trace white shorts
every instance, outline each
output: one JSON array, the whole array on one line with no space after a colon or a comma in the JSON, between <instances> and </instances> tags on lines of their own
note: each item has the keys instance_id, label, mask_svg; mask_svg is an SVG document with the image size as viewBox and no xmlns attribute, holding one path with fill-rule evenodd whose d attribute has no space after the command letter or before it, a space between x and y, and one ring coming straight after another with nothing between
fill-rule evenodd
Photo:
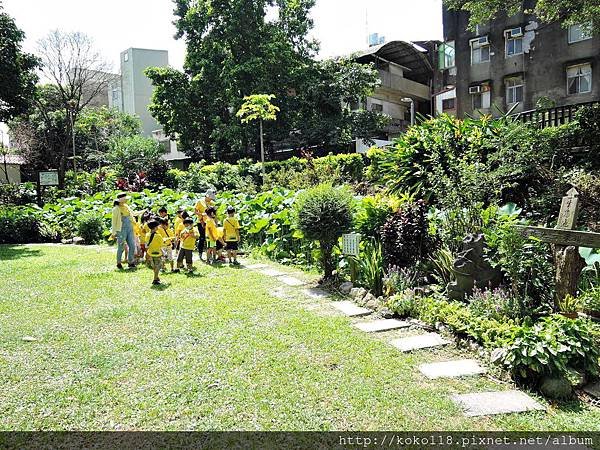
<instances>
[{"instance_id":1,"label":"white shorts","mask_svg":"<svg viewBox=\"0 0 600 450\"><path fill-rule=\"evenodd\" d=\"M173 251L171 247L166 247L162 248L162 251L164 259L168 261L172 261L174 260L173 255Z\"/></svg>"}]
</instances>

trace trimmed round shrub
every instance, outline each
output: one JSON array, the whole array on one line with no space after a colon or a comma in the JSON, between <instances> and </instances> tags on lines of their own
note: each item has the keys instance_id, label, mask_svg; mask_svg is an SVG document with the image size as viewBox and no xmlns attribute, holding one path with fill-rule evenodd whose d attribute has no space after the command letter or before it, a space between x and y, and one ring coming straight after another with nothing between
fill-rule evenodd
<instances>
[{"instance_id":1,"label":"trimmed round shrub","mask_svg":"<svg viewBox=\"0 0 600 450\"><path fill-rule=\"evenodd\" d=\"M352 218L353 198L349 190L345 187L333 187L329 185L318 185L299 194L294 205L294 219L296 227L303 232L305 237L320 242L321 261L325 279L331 278L335 265L332 257L334 248L342 234L350 230L352 225Z\"/></svg>"},{"instance_id":2,"label":"trimmed round shrub","mask_svg":"<svg viewBox=\"0 0 600 450\"><path fill-rule=\"evenodd\" d=\"M102 218L99 214L95 214L85 214L78 219L78 235L83 238L85 244L94 244L98 243L102 240L104 231L104 222Z\"/></svg>"}]
</instances>

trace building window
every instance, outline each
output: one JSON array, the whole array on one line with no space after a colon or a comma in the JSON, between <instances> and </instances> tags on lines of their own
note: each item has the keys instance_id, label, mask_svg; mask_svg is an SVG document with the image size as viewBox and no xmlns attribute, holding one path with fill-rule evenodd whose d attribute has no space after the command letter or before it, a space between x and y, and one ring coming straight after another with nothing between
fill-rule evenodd
<instances>
[{"instance_id":1,"label":"building window","mask_svg":"<svg viewBox=\"0 0 600 450\"><path fill-rule=\"evenodd\" d=\"M441 70L450 68L455 66L455 41L450 41L445 43L441 44L438 50L439 64L439 69Z\"/></svg>"},{"instance_id":2,"label":"building window","mask_svg":"<svg viewBox=\"0 0 600 450\"><path fill-rule=\"evenodd\" d=\"M477 64L491 61L490 60L490 45L489 41L488 36L484 36L470 40L471 52L471 64Z\"/></svg>"},{"instance_id":3,"label":"building window","mask_svg":"<svg viewBox=\"0 0 600 450\"><path fill-rule=\"evenodd\" d=\"M443 99L442 102L442 110L445 111L450 110L454 110L455 108L455 98L449 98L447 99Z\"/></svg>"},{"instance_id":4,"label":"building window","mask_svg":"<svg viewBox=\"0 0 600 450\"><path fill-rule=\"evenodd\" d=\"M123 58L125 63L126 62L129 60L129 56L128 53L125 53Z\"/></svg>"},{"instance_id":5,"label":"building window","mask_svg":"<svg viewBox=\"0 0 600 450\"><path fill-rule=\"evenodd\" d=\"M487 83L479 85L471 86L469 88L469 93L471 96L473 110L486 109L490 108L491 104L491 86Z\"/></svg>"},{"instance_id":6,"label":"building window","mask_svg":"<svg viewBox=\"0 0 600 450\"><path fill-rule=\"evenodd\" d=\"M568 94L571 95L586 93L591 92L592 80L592 68L590 63L567 67L567 84Z\"/></svg>"},{"instance_id":7,"label":"building window","mask_svg":"<svg viewBox=\"0 0 600 450\"><path fill-rule=\"evenodd\" d=\"M371 106L371 111L376 112L382 113L383 111L383 105L378 103L372 103Z\"/></svg>"},{"instance_id":8,"label":"building window","mask_svg":"<svg viewBox=\"0 0 600 450\"><path fill-rule=\"evenodd\" d=\"M523 31L521 27L517 27L505 31L506 49L506 56L508 57L524 53L523 52Z\"/></svg>"},{"instance_id":9,"label":"building window","mask_svg":"<svg viewBox=\"0 0 600 450\"><path fill-rule=\"evenodd\" d=\"M569 44L582 41L587 40L592 38L591 28L590 25L576 24L569 26L568 32L568 40Z\"/></svg>"},{"instance_id":10,"label":"building window","mask_svg":"<svg viewBox=\"0 0 600 450\"><path fill-rule=\"evenodd\" d=\"M513 77L515 78L510 78L505 81L506 87L506 101L508 105L513 105L519 103L523 101L523 94L524 88L523 79L520 77Z\"/></svg>"}]
</instances>

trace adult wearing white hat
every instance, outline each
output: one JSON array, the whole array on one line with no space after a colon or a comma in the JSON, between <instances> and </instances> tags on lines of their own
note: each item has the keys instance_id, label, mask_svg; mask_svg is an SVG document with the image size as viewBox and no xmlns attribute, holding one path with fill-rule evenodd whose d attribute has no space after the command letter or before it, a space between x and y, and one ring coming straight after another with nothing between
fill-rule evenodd
<instances>
[{"instance_id":1,"label":"adult wearing white hat","mask_svg":"<svg viewBox=\"0 0 600 450\"><path fill-rule=\"evenodd\" d=\"M205 231L206 221L206 216L205 212L208 207L214 206L216 198L216 191L213 189L208 189L205 194L204 198L198 201L195 206L195 213L197 217L198 223L198 229L200 236L197 242L198 249L201 260L202 256L206 243L206 235Z\"/></svg>"},{"instance_id":2,"label":"adult wearing white hat","mask_svg":"<svg viewBox=\"0 0 600 450\"><path fill-rule=\"evenodd\" d=\"M135 251L136 247L134 230L133 226L134 214L128 204L128 197L126 193L118 194L112 210L112 225L111 229L113 237L116 237L118 246L117 249L117 268L122 269L121 260L125 243L127 243L128 249L128 267L135 267Z\"/></svg>"}]
</instances>

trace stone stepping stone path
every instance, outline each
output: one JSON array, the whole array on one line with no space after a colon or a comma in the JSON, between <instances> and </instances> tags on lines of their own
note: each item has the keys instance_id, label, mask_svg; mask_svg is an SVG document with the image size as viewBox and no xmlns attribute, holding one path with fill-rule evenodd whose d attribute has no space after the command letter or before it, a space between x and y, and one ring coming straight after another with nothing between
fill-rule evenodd
<instances>
[{"instance_id":1,"label":"stone stepping stone path","mask_svg":"<svg viewBox=\"0 0 600 450\"><path fill-rule=\"evenodd\" d=\"M477 375L485 373L486 369L479 365L478 361L473 359L463 359L459 360L447 361L442 362L423 364L419 367L420 372L430 379L445 378L455 378L459 377Z\"/></svg>"},{"instance_id":2,"label":"stone stepping stone path","mask_svg":"<svg viewBox=\"0 0 600 450\"><path fill-rule=\"evenodd\" d=\"M352 317L356 317L365 316L371 314L372 310L365 308L360 307L355 304L351 301L340 301L332 303L333 307L337 309L346 315Z\"/></svg>"},{"instance_id":3,"label":"stone stepping stone path","mask_svg":"<svg viewBox=\"0 0 600 450\"><path fill-rule=\"evenodd\" d=\"M327 299L329 298L329 294L325 291L321 289L317 288L310 288L302 290L305 296L315 299Z\"/></svg>"},{"instance_id":4,"label":"stone stepping stone path","mask_svg":"<svg viewBox=\"0 0 600 450\"><path fill-rule=\"evenodd\" d=\"M397 339L391 341L391 344L402 352L407 352L415 350L436 347L442 346L450 343L437 333L428 333L426 334L420 335Z\"/></svg>"},{"instance_id":5,"label":"stone stepping stone path","mask_svg":"<svg viewBox=\"0 0 600 450\"><path fill-rule=\"evenodd\" d=\"M302 286L306 284L305 282L299 279L292 276L286 276L288 275L284 276L279 276L278 279L281 282L289 286L295 287L300 286ZM283 275L285 274L280 274Z\"/></svg>"},{"instance_id":6,"label":"stone stepping stone path","mask_svg":"<svg viewBox=\"0 0 600 450\"><path fill-rule=\"evenodd\" d=\"M285 274L285 273L273 268L266 268L262 270L259 272L263 274L272 277L279 277L287 274Z\"/></svg>"},{"instance_id":7,"label":"stone stepping stone path","mask_svg":"<svg viewBox=\"0 0 600 450\"><path fill-rule=\"evenodd\" d=\"M452 395L452 400L457 404L464 409L466 416L470 417L524 412L538 410L546 410L543 406L535 400L523 392L516 390L509 390L511 391L486 392L456 395Z\"/></svg>"},{"instance_id":8,"label":"stone stepping stone path","mask_svg":"<svg viewBox=\"0 0 600 450\"><path fill-rule=\"evenodd\" d=\"M408 327L410 324L407 322L395 319L378 319L380 320L375 320L355 323L354 326L362 331L371 333L376 332L388 331Z\"/></svg>"}]
</instances>

